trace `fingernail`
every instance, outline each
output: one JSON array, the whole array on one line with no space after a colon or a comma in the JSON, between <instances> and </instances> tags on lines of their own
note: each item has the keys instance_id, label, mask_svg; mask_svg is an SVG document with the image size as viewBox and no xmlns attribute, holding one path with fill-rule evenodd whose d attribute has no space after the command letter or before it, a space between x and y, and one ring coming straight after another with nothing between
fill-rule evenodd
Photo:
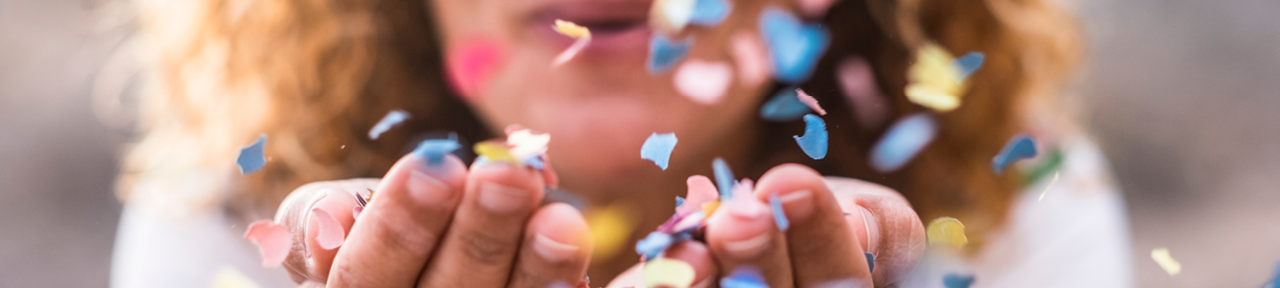
<instances>
[{"instance_id":1,"label":"fingernail","mask_svg":"<svg viewBox=\"0 0 1280 288\"><path fill-rule=\"evenodd\" d=\"M453 190L450 186L424 171L415 169L410 172L410 176L408 182L408 190L415 199L424 203L445 203L453 198Z\"/></svg>"},{"instance_id":2,"label":"fingernail","mask_svg":"<svg viewBox=\"0 0 1280 288\"><path fill-rule=\"evenodd\" d=\"M861 211L864 227L867 234L867 244L863 247L865 251L873 254L877 254L880 241L880 231L878 226L878 222L874 215L866 208L859 205L859 210Z\"/></svg>"},{"instance_id":3,"label":"fingernail","mask_svg":"<svg viewBox=\"0 0 1280 288\"><path fill-rule=\"evenodd\" d=\"M550 262L557 263L566 262L572 260L579 250L578 246L571 245L555 241L539 233L537 233L534 238L533 245L535 252Z\"/></svg>"},{"instance_id":4,"label":"fingernail","mask_svg":"<svg viewBox=\"0 0 1280 288\"><path fill-rule=\"evenodd\" d=\"M708 288L712 285L714 277L706 277L701 281L695 282L695 284L691 285L690 288Z\"/></svg>"},{"instance_id":5,"label":"fingernail","mask_svg":"<svg viewBox=\"0 0 1280 288\"><path fill-rule=\"evenodd\" d=\"M800 190L780 195L779 199L789 220L796 221L807 219L810 214L812 214L813 208L812 192L808 190Z\"/></svg>"},{"instance_id":6,"label":"fingernail","mask_svg":"<svg viewBox=\"0 0 1280 288\"><path fill-rule=\"evenodd\" d=\"M479 201L480 205L492 212L501 214L513 212L523 208L526 204L528 197L526 192L520 189L491 182L483 182L479 189Z\"/></svg>"},{"instance_id":7,"label":"fingernail","mask_svg":"<svg viewBox=\"0 0 1280 288\"><path fill-rule=\"evenodd\" d=\"M755 237L744 240L726 243L724 249L733 257L740 259L750 259L755 257L764 251L770 239L768 233L763 233Z\"/></svg>"}]
</instances>

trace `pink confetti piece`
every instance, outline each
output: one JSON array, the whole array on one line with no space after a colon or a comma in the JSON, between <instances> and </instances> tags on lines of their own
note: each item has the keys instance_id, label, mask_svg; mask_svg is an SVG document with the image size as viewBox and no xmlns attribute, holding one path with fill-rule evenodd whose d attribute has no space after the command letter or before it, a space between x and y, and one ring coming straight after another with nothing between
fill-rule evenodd
<instances>
[{"instance_id":1,"label":"pink confetti piece","mask_svg":"<svg viewBox=\"0 0 1280 288\"><path fill-rule=\"evenodd\" d=\"M292 246L292 238L287 228L283 225L273 223L271 220L262 220L251 223L244 236L244 238L257 245L263 257L262 267L270 268L280 266L287 256Z\"/></svg>"},{"instance_id":2,"label":"pink confetti piece","mask_svg":"<svg viewBox=\"0 0 1280 288\"><path fill-rule=\"evenodd\" d=\"M684 204L677 208L677 214L689 214L700 210L703 203L705 203L716 200L719 196L715 185L710 178L702 175L695 175L688 178L686 182L688 190Z\"/></svg>"},{"instance_id":3,"label":"pink confetti piece","mask_svg":"<svg viewBox=\"0 0 1280 288\"><path fill-rule=\"evenodd\" d=\"M745 86L755 86L759 85L769 78L771 70L769 56L757 34L744 31L733 34L731 40L731 52L738 69L741 84Z\"/></svg>"},{"instance_id":4,"label":"pink confetti piece","mask_svg":"<svg viewBox=\"0 0 1280 288\"><path fill-rule=\"evenodd\" d=\"M337 248L342 245L345 240L345 228L329 213L317 207L312 209L312 216L316 221L319 227L316 239L321 248L327 250L331 250Z\"/></svg>"},{"instance_id":5,"label":"pink confetti piece","mask_svg":"<svg viewBox=\"0 0 1280 288\"><path fill-rule=\"evenodd\" d=\"M835 0L798 0L798 5L799 3L801 13L808 17L812 17L814 18L822 16L828 11L835 2Z\"/></svg>"},{"instance_id":6,"label":"pink confetti piece","mask_svg":"<svg viewBox=\"0 0 1280 288\"><path fill-rule=\"evenodd\" d=\"M797 97L800 101L819 114L819 115L824 116L826 115L826 111L821 107L816 99L812 96L808 94L801 89L796 89Z\"/></svg>"},{"instance_id":7,"label":"pink confetti piece","mask_svg":"<svg viewBox=\"0 0 1280 288\"><path fill-rule=\"evenodd\" d=\"M455 91L465 97L469 98L478 96L480 88L484 86L488 79L502 61L503 50L498 42L489 39L479 38L467 41L455 48L446 51L446 64L449 74L450 82Z\"/></svg>"},{"instance_id":8,"label":"pink confetti piece","mask_svg":"<svg viewBox=\"0 0 1280 288\"><path fill-rule=\"evenodd\" d=\"M879 91L872 68L864 58L858 57L850 57L841 61L837 69L839 83L850 107L854 112L861 126L865 129L871 130L880 127L887 118L888 114L886 100Z\"/></svg>"},{"instance_id":9,"label":"pink confetti piece","mask_svg":"<svg viewBox=\"0 0 1280 288\"><path fill-rule=\"evenodd\" d=\"M732 80L733 71L729 64L722 62L713 62L694 59L689 59L679 67L674 77L675 86L677 90L695 102L706 105L717 104L726 93Z\"/></svg>"},{"instance_id":10,"label":"pink confetti piece","mask_svg":"<svg viewBox=\"0 0 1280 288\"><path fill-rule=\"evenodd\" d=\"M568 48L562 52L554 59L553 63L553 67L559 66L569 61L586 48L591 41L592 37L588 34L589 35L579 38Z\"/></svg>"}]
</instances>

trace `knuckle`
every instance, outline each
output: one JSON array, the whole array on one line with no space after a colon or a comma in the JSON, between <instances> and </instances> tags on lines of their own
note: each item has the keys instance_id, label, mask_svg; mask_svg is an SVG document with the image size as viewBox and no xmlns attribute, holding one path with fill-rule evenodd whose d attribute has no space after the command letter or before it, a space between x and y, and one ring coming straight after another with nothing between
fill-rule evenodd
<instances>
[{"instance_id":1,"label":"knuckle","mask_svg":"<svg viewBox=\"0 0 1280 288\"><path fill-rule=\"evenodd\" d=\"M501 265L511 260L515 253L517 242L510 239L504 239L478 230L465 232L461 237L463 244L463 252L471 259L483 265Z\"/></svg>"}]
</instances>

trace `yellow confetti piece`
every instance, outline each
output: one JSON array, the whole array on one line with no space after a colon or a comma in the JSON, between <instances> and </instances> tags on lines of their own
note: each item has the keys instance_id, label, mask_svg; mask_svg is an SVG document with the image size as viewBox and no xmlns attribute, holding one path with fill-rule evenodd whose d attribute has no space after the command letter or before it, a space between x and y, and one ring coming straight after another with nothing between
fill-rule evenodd
<instances>
[{"instance_id":1,"label":"yellow confetti piece","mask_svg":"<svg viewBox=\"0 0 1280 288\"><path fill-rule=\"evenodd\" d=\"M617 205L588 210L586 218L594 245L594 250L591 257L595 260L607 259L618 253L625 245L632 230L632 224L626 216L630 214L626 206Z\"/></svg>"},{"instance_id":2,"label":"yellow confetti piece","mask_svg":"<svg viewBox=\"0 0 1280 288\"><path fill-rule=\"evenodd\" d=\"M927 237L930 244L950 244L959 249L964 247L968 242L967 238L964 233L964 225L957 219L949 217L941 217L932 221L927 228Z\"/></svg>"},{"instance_id":3,"label":"yellow confetti piece","mask_svg":"<svg viewBox=\"0 0 1280 288\"><path fill-rule=\"evenodd\" d=\"M587 37L588 38L592 36L588 28L578 25L575 23L558 19L556 19L553 28L556 32L570 37L576 39Z\"/></svg>"},{"instance_id":4,"label":"yellow confetti piece","mask_svg":"<svg viewBox=\"0 0 1280 288\"><path fill-rule=\"evenodd\" d=\"M952 111L960 105L960 98L966 88L962 76L961 68L954 64L955 58L943 48L935 44L926 44L917 51L917 57L916 61L909 70L909 77L910 83L906 88L905 93L909 100L915 103L942 112Z\"/></svg>"},{"instance_id":5,"label":"yellow confetti piece","mask_svg":"<svg viewBox=\"0 0 1280 288\"><path fill-rule=\"evenodd\" d=\"M720 204L720 200L716 200L708 202L702 204L702 211L706 218L711 218L710 217L718 208Z\"/></svg>"},{"instance_id":6,"label":"yellow confetti piece","mask_svg":"<svg viewBox=\"0 0 1280 288\"><path fill-rule=\"evenodd\" d=\"M695 271L691 265L683 261L664 258L662 257L645 262L643 270L643 278L646 287L658 287L665 284L667 287L686 288L692 284L695 276Z\"/></svg>"},{"instance_id":7,"label":"yellow confetti piece","mask_svg":"<svg viewBox=\"0 0 1280 288\"><path fill-rule=\"evenodd\" d=\"M487 142L480 142L474 146L474 150L478 155L486 157L490 161L504 161L512 163L518 163L518 160L512 156L504 145L486 141Z\"/></svg>"},{"instance_id":8,"label":"yellow confetti piece","mask_svg":"<svg viewBox=\"0 0 1280 288\"><path fill-rule=\"evenodd\" d=\"M212 286L214 288L258 288L260 286L250 278L231 267L223 267L214 274Z\"/></svg>"},{"instance_id":9,"label":"yellow confetti piece","mask_svg":"<svg viewBox=\"0 0 1280 288\"><path fill-rule=\"evenodd\" d=\"M1167 248L1156 248L1151 251L1151 256L1154 261L1171 276L1175 276L1180 273L1182 267L1180 263L1173 258Z\"/></svg>"}]
</instances>

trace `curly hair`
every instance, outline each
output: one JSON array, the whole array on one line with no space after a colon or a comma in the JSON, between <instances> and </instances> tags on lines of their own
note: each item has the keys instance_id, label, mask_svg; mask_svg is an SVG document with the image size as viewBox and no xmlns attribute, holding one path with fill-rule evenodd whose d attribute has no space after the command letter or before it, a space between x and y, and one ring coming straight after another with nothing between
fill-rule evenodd
<instances>
[{"instance_id":1,"label":"curly hair","mask_svg":"<svg viewBox=\"0 0 1280 288\"><path fill-rule=\"evenodd\" d=\"M423 0L233 0L167 1L135 0L147 74L139 115L142 137L128 150L118 188L123 199L143 192L157 198L176 193L196 206L227 209L247 219L268 217L288 192L306 182L353 177L376 177L384 173L422 131L457 131L465 140L491 137L480 119L446 87L431 9ZM831 152L825 161L814 161L787 147L797 123L761 124L760 152L745 174L753 178L783 161L804 163L828 175L859 178L889 186L904 194L924 219L949 215L964 220L975 243L1001 224L1018 187L1013 175L998 176L990 172L990 160L1006 139L1020 131L1022 108L1033 100L1055 94L1079 58L1079 36L1069 14L1046 0L847 0L836 5L823 20L835 36L814 77L802 86L806 91L839 91L835 74L839 61L854 54L869 60L889 105L890 119L926 110L909 102L902 93L915 48L932 41L954 52L981 51L987 55L985 67L973 76L964 104L957 110L938 115L940 131L933 143L901 170L883 175L867 165L869 149L886 128L862 128L854 122L856 112L846 105L828 104ZM263 171L240 177L233 162L238 147L254 140L260 134L270 135L266 155L272 155ZM403 109L415 116L374 142L362 135L391 109ZM840 93L816 93L822 103L844 103ZM188 175L216 175L203 186L191 184Z\"/></svg>"}]
</instances>

